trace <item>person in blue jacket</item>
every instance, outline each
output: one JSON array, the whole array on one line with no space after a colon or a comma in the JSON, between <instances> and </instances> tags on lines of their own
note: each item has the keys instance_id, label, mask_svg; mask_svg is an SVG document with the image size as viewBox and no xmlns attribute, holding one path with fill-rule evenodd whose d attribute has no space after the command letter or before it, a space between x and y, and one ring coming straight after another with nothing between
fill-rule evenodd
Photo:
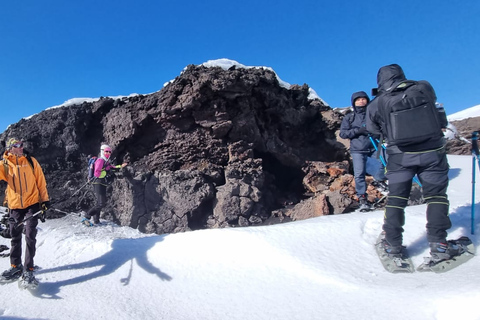
<instances>
[{"instance_id":1,"label":"person in blue jacket","mask_svg":"<svg viewBox=\"0 0 480 320\"><path fill-rule=\"evenodd\" d=\"M375 149L370 139L369 134L366 128L366 112L368 104L370 100L367 94L363 91L352 93L351 100L353 111L345 115L340 127L340 136L341 138L350 140L350 153L352 159L356 191L360 206L359 210L368 210L372 208L367 199L366 191L367 187L365 177L367 172L373 176L375 180L375 186L381 190L386 191L387 187L384 167L380 160L376 157Z\"/></svg>"}]
</instances>

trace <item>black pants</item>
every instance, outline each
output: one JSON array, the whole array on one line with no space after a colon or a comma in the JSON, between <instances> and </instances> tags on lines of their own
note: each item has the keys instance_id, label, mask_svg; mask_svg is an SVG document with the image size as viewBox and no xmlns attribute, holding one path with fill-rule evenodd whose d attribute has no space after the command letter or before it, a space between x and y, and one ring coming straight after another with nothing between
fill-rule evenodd
<instances>
[{"instance_id":1,"label":"black pants","mask_svg":"<svg viewBox=\"0 0 480 320\"><path fill-rule=\"evenodd\" d=\"M23 209L10 209L10 215L9 224L11 236L11 240L10 261L12 265L19 265L23 262L21 258L22 252L22 237L24 227L25 229L25 239L26 245L24 266L26 270L34 268L34 258L36 251L36 240L38 220L36 216L28 220L23 224L17 227L17 224L40 210L40 205L38 203Z\"/></svg>"},{"instance_id":2,"label":"black pants","mask_svg":"<svg viewBox=\"0 0 480 320\"><path fill-rule=\"evenodd\" d=\"M106 192L107 186L102 184L94 184L94 191L96 198L96 202L95 206L90 209L85 216L88 220L89 219L93 216L94 218L94 222L97 223L99 222L101 210L105 205L106 203Z\"/></svg>"},{"instance_id":3,"label":"black pants","mask_svg":"<svg viewBox=\"0 0 480 320\"><path fill-rule=\"evenodd\" d=\"M386 233L386 240L393 246L397 246L402 245L403 238L402 236L405 219L405 214L404 210L407 205L412 185L412 178L417 174L422 185L423 196L427 204L426 216L427 222L426 226L427 232L427 238L429 242L446 242L447 231L451 226L451 222L449 216L449 202L446 192L448 185L448 175L449 167L444 147L442 149L418 153L406 153L390 154L388 159L387 168L387 177L389 181L389 193L385 213L385 217L383 229Z\"/></svg>"}]
</instances>

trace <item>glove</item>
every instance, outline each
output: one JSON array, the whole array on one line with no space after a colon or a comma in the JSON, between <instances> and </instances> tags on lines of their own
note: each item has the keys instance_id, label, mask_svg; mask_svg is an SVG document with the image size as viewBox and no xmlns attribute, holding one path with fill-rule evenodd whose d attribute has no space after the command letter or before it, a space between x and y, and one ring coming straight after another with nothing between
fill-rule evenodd
<instances>
[{"instance_id":1,"label":"glove","mask_svg":"<svg viewBox=\"0 0 480 320\"><path fill-rule=\"evenodd\" d=\"M48 201L46 201L41 204L41 208L42 212L40 213L39 218L42 223L44 223L46 218L46 212L50 206L50 202Z\"/></svg>"},{"instance_id":2,"label":"glove","mask_svg":"<svg viewBox=\"0 0 480 320\"><path fill-rule=\"evenodd\" d=\"M43 211L47 211L49 209L50 205L50 201L46 201L42 203L41 206L41 210Z\"/></svg>"},{"instance_id":3,"label":"glove","mask_svg":"<svg viewBox=\"0 0 480 320\"><path fill-rule=\"evenodd\" d=\"M366 128L364 127L360 127L357 132L358 135L368 135L368 132Z\"/></svg>"}]
</instances>

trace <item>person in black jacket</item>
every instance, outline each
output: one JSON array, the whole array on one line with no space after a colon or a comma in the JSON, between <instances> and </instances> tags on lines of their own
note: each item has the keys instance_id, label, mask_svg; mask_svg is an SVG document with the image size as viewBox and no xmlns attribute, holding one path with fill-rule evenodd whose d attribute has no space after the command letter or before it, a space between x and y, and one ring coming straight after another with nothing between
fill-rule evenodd
<instances>
[{"instance_id":1,"label":"person in black jacket","mask_svg":"<svg viewBox=\"0 0 480 320\"><path fill-rule=\"evenodd\" d=\"M365 177L367 172L373 176L378 186L382 186L382 190L387 188L385 180L384 167L380 160L376 158L375 149L370 139L369 134L366 128L366 114L367 106L370 100L367 94L363 91L352 93L351 100L352 106L354 111L346 115L341 123L340 132L340 137L344 139L350 139L350 152L352 159L354 174L356 191L360 205L359 210L367 210L372 207L368 204L366 192L367 187Z\"/></svg>"},{"instance_id":2,"label":"person in black jacket","mask_svg":"<svg viewBox=\"0 0 480 320\"><path fill-rule=\"evenodd\" d=\"M384 136L387 140L387 152L388 156L387 173L389 184L389 193L385 210L385 217L383 227L385 237L383 245L390 257L401 257L405 216L405 212L412 185L412 178L417 174L422 186L423 196L427 204L426 217L427 238L430 244L432 261L436 262L450 258L458 253L457 249L453 248L446 242L447 231L452 225L449 216L449 203L447 195L449 165L447 159L442 128L446 128L448 122L443 108L436 109L434 115L439 123L438 132L433 136L421 141L408 144L395 143L393 138L388 136L388 120L384 115L388 101L394 92L413 83L421 88L420 93L423 99L432 104L436 104L436 95L432 86L426 81L414 82L407 80L401 67L397 63L379 68L377 77L378 89L377 97L371 102L367 111L367 131ZM399 130L407 130L412 131L422 129L414 127L411 123L407 123ZM402 96L407 95L402 92ZM426 123L426 119L421 120Z\"/></svg>"}]
</instances>

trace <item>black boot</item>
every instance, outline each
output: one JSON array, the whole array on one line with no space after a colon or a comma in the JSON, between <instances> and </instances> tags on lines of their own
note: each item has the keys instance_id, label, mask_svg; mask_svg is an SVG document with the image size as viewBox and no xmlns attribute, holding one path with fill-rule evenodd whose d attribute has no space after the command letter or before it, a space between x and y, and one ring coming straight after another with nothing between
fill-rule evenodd
<instances>
[{"instance_id":1,"label":"black boot","mask_svg":"<svg viewBox=\"0 0 480 320\"><path fill-rule=\"evenodd\" d=\"M5 271L1 274L1 278L4 280L13 280L17 279L22 275L23 271L23 267L20 263L20 265L11 265L11 268Z\"/></svg>"}]
</instances>

